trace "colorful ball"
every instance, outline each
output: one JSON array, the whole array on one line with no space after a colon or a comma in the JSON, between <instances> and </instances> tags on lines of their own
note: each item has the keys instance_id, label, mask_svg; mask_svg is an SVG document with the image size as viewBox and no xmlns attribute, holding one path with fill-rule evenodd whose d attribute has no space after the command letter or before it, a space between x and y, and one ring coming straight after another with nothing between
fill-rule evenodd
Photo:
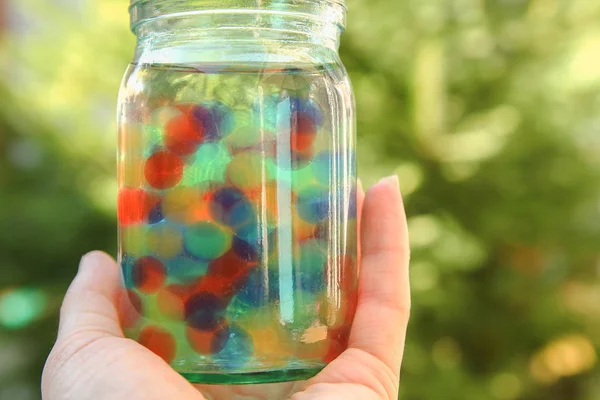
<instances>
[{"instance_id":1,"label":"colorful ball","mask_svg":"<svg viewBox=\"0 0 600 400\"><path fill-rule=\"evenodd\" d=\"M245 279L249 272L256 264L242 258L238 256L235 252L230 250L222 256L212 261L209 266L208 273L212 276L217 276L229 280L232 286L241 280Z\"/></svg>"},{"instance_id":2,"label":"colorful ball","mask_svg":"<svg viewBox=\"0 0 600 400\"><path fill-rule=\"evenodd\" d=\"M222 143L216 142L209 142L200 146L193 156L189 166L185 169L182 184L195 186L209 182L222 184L225 180L227 167L231 159L228 149Z\"/></svg>"},{"instance_id":3,"label":"colorful ball","mask_svg":"<svg viewBox=\"0 0 600 400\"><path fill-rule=\"evenodd\" d=\"M232 249L241 259L251 262L256 262L264 258L268 254L272 253L276 246L277 235L276 231L260 224L250 223L237 230L233 237L232 244Z\"/></svg>"},{"instance_id":4,"label":"colorful ball","mask_svg":"<svg viewBox=\"0 0 600 400\"><path fill-rule=\"evenodd\" d=\"M317 223L327 218L328 218L330 210L330 194L327 188L315 185L312 185L299 192L296 203L298 214L303 220L313 223Z\"/></svg>"},{"instance_id":5,"label":"colorful ball","mask_svg":"<svg viewBox=\"0 0 600 400\"><path fill-rule=\"evenodd\" d=\"M260 152L252 151L247 151L235 155L227 168L227 179L235 186L242 189L248 189L260 187L265 180L271 178L271 171L268 170L265 164L265 158Z\"/></svg>"},{"instance_id":6,"label":"colorful ball","mask_svg":"<svg viewBox=\"0 0 600 400\"><path fill-rule=\"evenodd\" d=\"M312 100L296 97L290 97L290 109L294 112L298 112L304 114L312 120L316 126L320 126L324 121L324 115L319 104Z\"/></svg>"},{"instance_id":7,"label":"colorful ball","mask_svg":"<svg viewBox=\"0 0 600 400\"><path fill-rule=\"evenodd\" d=\"M190 254L203 260L212 260L217 258L224 254L231 247L232 235L221 227L211 222L200 222L186 228L184 232L184 244L186 249Z\"/></svg>"},{"instance_id":8,"label":"colorful ball","mask_svg":"<svg viewBox=\"0 0 600 400\"><path fill-rule=\"evenodd\" d=\"M165 147L173 153L183 156L189 155L195 152L204 139L204 128L197 120L185 114L181 114L171 119L165 126L165 138L164 136Z\"/></svg>"},{"instance_id":9,"label":"colorful ball","mask_svg":"<svg viewBox=\"0 0 600 400\"><path fill-rule=\"evenodd\" d=\"M243 192L236 188L232 187L226 187L216 191L211 197L209 207L212 218L216 221L234 228L250 223L255 217L254 211L252 205L248 200Z\"/></svg>"},{"instance_id":10,"label":"colorful ball","mask_svg":"<svg viewBox=\"0 0 600 400\"><path fill-rule=\"evenodd\" d=\"M150 210L148 214L148 218L147 219L149 224L156 224L164 220L164 217L162 209L162 202L158 201Z\"/></svg>"},{"instance_id":11,"label":"colorful ball","mask_svg":"<svg viewBox=\"0 0 600 400\"><path fill-rule=\"evenodd\" d=\"M259 144L262 140L262 132L259 125L247 124L249 125L239 126L226 138L226 142L230 149L234 152L238 152L245 149L251 148Z\"/></svg>"},{"instance_id":12,"label":"colorful ball","mask_svg":"<svg viewBox=\"0 0 600 400\"><path fill-rule=\"evenodd\" d=\"M189 326L197 330L210 331L215 329L223 322L223 316L226 305L223 299L210 292L201 292L192 296L185 302L184 309L184 313L185 319Z\"/></svg>"},{"instance_id":13,"label":"colorful ball","mask_svg":"<svg viewBox=\"0 0 600 400\"><path fill-rule=\"evenodd\" d=\"M204 194L199 190L193 187L184 186L180 186L166 192L162 201L161 208L162 213L167 220L172 222L188 224L200 220L210 218L206 209L206 203L203 199Z\"/></svg>"},{"instance_id":14,"label":"colorful ball","mask_svg":"<svg viewBox=\"0 0 600 400\"><path fill-rule=\"evenodd\" d=\"M151 294L157 292L162 287L166 280L166 270L163 264L157 259L153 257L146 256L141 258L136 261L132 269L132 280L136 288L142 292L147 294Z\"/></svg>"},{"instance_id":15,"label":"colorful ball","mask_svg":"<svg viewBox=\"0 0 600 400\"><path fill-rule=\"evenodd\" d=\"M171 363L175 357L176 351L176 341L173 335L166 330L158 326L146 326L140 333L138 339L139 343L163 359L166 363Z\"/></svg>"},{"instance_id":16,"label":"colorful ball","mask_svg":"<svg viewBox=\"0 0 600 400\"><path fill-rule=\"evenodd\" d=\"M296 339L288 332L284 328L280 322L278 310L272 309L270 310L262 310L255 312L251 318L240 318L238 321L239 325L245 330L252 339L255 360L269 365L275 367L279 366L284 367L289 365L289 357L295 357L294 344Z\"/></svg>"},{"instance_id":17,"label":"colorful ball","mask_svg":"<svg viewBox=\"0 0 600 400\"><path fill-rule=\"evenodd\" d=\"M158 291L155 298L158 309L161 313L161 315L171 320L182 321L185 319L185 299L187 295L187 288L182 285L170 285Z\"/></svg>"},{"instance_id":18,"label":"colorful ball","mask_svg":"<svg viewBox=\"0 0 600 400\"><path fill-rule=\"evenodd\" d=\"M144 222L152 209L160 200L158 196L147 192L141 189L122 188L119 192L117 202L117 210L118 220L120 224L125 225L140 223Z\"/></svg>"},{"instance_id":19,"label":"colorful ball","mask_svg":"<svg viewBox=\"0 0 600 400\"><path fill-rule=\"evenodd\" d=\"M186 255L180 255L165 262L169 279L181 283L187 283L203 277L208 272L208 264L206 261L196 260Z\"/></svg>"},{"instance_id":20,"label":"colorful ball","mask_svg":"<svg viewBox=\"0 0 600 400\"><path fill-rule=\"evenodd\" d=\"M181 229L171 224L164 222L150 226L146 239L147 247L149 252L158 257L164 259L169 259L178 255L183 250L183 235Z\"/></svg>"},{"instance_id":21,"label":"colorful ball","mask_svg":"<svg viewBox=\"0 0 600 400\"><path fill-rule=\"evenodd\" d=\"M147 182L153 187L157 189L168 189L178 184L183 175L183 162L176 154L166 151L158 151L151 156L146 162L144 169L144 174Z\"/></svg>"},{"instance_id":22,"label":"colorful ball","mask_svg":"<svg viewBox=\"0 0 600 400\"><path fill-rule=\"evenodd\" d=\"M293 152L305 153L311 150L317 134L317 128L316 124L309 115L301 112L293 112L291 118L290 133L290 147Z\"/></svg>"},{"instance_id":23,"label":"colorful ball","mask_svg":"<svg viewBox=\"0 0 600 400\"><path fill-rule=\"evenodd\" d=\"M146 246L146 237L149 227L144 224L142 225L128 225L120 227L120 234L122 245L122 250L128 255L135 258L143 256L147 253Z\"/></svg>"},{"instance_id":24,"label":"colorful ball","mask_svg":"<svg viewBox=\"0 0 600 400\"><path fill-rule=\"evenodd\" d=\"M190 345L195 352L202 355L209 355L217 353L223 350L225 347L229 338L229 328L225 323L221 323L211 330L206 330L196 329L192 327L186 327L186 333L187 339Z\"/></svg>"},{"instance_id":25,"label":"colorful ball","mask_svg":"<svg viewBox=\"0 0 600 400\"><path fill-rule=\"evenodd\" d=\"M124 280L124 284L126 288L134 288L135 286L132 276L133 276L133 267L135 264L136 258L127 254L123 254L120 258L120 264L122 273Z\"/></svg>"},{"instance_id":26,"label":"colorful ball","mask_svg":"<svg viewBox=\"0 0 600 400\"><path fill-rule=\"evenodd\" d=\"M216 101L197 105L191 109L191 116L203 126L205 138L208 141L216 141L230 134L234 127L235 121L230 109L224 103Z\"/></svg>"}]
</instances>

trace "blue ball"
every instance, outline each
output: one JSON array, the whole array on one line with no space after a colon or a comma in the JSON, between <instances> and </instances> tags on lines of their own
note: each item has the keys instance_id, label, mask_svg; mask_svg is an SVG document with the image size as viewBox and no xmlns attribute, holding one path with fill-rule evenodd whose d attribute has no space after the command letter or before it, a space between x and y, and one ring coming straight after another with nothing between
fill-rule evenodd
<instances>
[{"instance_id":1,"label":"blue ball","mask_svg":"<svg viewBox=\"0 0 600 400\"><path fill-rule=\"evenodd\" d=\"M234 127L235 121L233 114L228 106L218 101L212 101L214 102L203 103L195 106L192 112L192 116L197 120L198 120L204 129L204 138L206 142L217 141L230 134Z\"/></svg>"},{"instance_id":2,"label":"blue ball","mask_svg":"<svg viewBox=\"0 0 600 400\"><path fill-rule=\"evenodd\" d=\"M167 277L180 283L188 283L206 275L208 268L208 263L205 261L198 260L185 255L182 255L168 260L164 262L167 269Z\"/></svg>"},{"instance_id":3,"label":"blue ball","mask_svg":"<svg viewBox=\"0 0 600 400\"><path fill-rule=\"evenodd\" d=\"M302 190L298 195L296 202L296 206L300 217L304 220L311 223L317 223L329 217L330 208L329 189L313 185Z\"/></svg>"},{"instance_id":4,"label":"blue ball","mask_svg":"<svg viewBox=\"0 0 600 400\"><path fill-rule=\"evenodd\" d=\"M148 223L151 224L156 224L164 220L164 216L162 210L162 203L160 200L150 211L148 215Z\"/></svg>"},{"instance_id":5,"label":"blue ball","mask_svg":"<svg viewBox=\"0 0 600 400\"><path fill-rule=\"evenodd\" d=\"M121 267L124 279L124 283L126 288L131 289L135 288L135 284L133 280L133 267L136 261L135 257L133 257L127 254L123 254L121 258Z\"/></svg>"},{"instance_id":6,"label":"blue ball","mask_svg":"<svg viewBox=\"0 0 600 400\"><path fill-rule=\"evenodd\" d=\"M233 238L232 245L233 251L241 258L246 261L260 261L268 254L272 253L276 246L277 233L273 229L265 227L267 231L267 236L264 238L263 225L252 222L240 227L236 232Z\"/></svg>"},{"instance_id":7,"label":"blue ball","mask_svg":"<svg viewBox=\"0 0 600 400\"><path fill-rule=\"evenodd\" d=\"M212 197L210 205L210 213L215 220L221 223L235 228L251 222L256 217L252 205L246 198L243 192L238 189L231 187L228 187L217 190Z\"/></svg>"},{"instance_id":8,"label":"blue ball","mask_svg":"<svg viewBox=\"0 0 600 400\"><path fill-rule=\"evenodd\" d=\"M221 324L223 317L224 310L226 306L224 301L213 293L205 292L201 292L188 299L184 306L185 318L186 321L190 327L200 330L214 330Z\"/></svg>"},{"instance_id":9,"label":"blue ball","mask_svg":"<svg viewBox=\"0 0 600 400\"><path fill-rule=\"evenodd\" d=\"M318 104L312 100L308 99L304 99L296 97L290 97L290 110L293 112L300 112L310 116L317 126L322 125L324 117L323 112Z\"/></svg>"}]
</instances>

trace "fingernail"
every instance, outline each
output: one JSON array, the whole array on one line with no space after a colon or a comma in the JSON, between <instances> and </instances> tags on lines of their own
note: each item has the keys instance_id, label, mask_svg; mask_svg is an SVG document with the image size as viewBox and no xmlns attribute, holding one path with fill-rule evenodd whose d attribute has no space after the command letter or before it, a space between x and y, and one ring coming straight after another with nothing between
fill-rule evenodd
<instances>
[{"instance_id":1,"label":"fingernail","mask_svg":"<svg viewBox=\"0 0 600 400\"><path fill-rule=\"evenodd\" d=\"M398 176L394 174L394 175L389 176L384 178L380 180L380 183L390 184L399 189L399 180Z\"/></svg>"},{"instance_id":2,"label":"fingernail","mask_svg":"<svg viewBox=\"0 0 600 400\"><path fill-rule=\"evenodd\" d=\"M359 178L357 178L357 189L359 193L363 192L363 187L362 180Z\"/></svg>"},{"instance_id":3,"label":"fingernail","mask_svg":"<svg viewBox=\"0 0 600 400\"><path fill-rule=\"evenodd\" d=\"M103 253L97 251L92 251L83 255L80 261L78 270L80 271L90 266L95 264L98 259L98 258L103 257Z\"/></svg>"},{"instance_id":4,"label":"fingernail","mask_svg":"<svg viewBox=\"0 0 600 400\"><path fill-rule=\"evenodd\" d=\"M84 267L85 269L87 254L84 254L81 258L79 263L78 270L79 271L81 271Z\"/></svg>"}]
</instances>

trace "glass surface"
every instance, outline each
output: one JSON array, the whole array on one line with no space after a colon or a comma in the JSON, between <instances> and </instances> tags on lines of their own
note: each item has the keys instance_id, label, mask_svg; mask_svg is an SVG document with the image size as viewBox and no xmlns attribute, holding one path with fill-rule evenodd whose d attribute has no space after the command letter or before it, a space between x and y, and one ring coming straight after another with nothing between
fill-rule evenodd
<instances>
[{"instance_id":1,"label":"glass surface","mask_svg":"<svg viewBox=\"0 0 600 400\"><path fill-rule=\"evenodd\" d=\"M127 335L155 352L191 381L202 383L247 383L305 379L316 373L345 349L356 300L356 236L355 171L351 97L345 71L336 64L305 65L251 64L135 64L131 65L124 81L119 117L119 207L120 259L129 296L124 320Z\"/></svg>"}]
</instances>

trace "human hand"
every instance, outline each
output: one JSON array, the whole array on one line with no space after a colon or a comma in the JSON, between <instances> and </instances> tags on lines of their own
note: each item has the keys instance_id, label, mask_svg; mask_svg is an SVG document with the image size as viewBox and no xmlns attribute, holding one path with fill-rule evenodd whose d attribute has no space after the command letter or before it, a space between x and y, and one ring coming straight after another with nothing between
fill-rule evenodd
<instances>
[{"instance_id":1,"label":"human hand","mask_svg":"<svg viewBox=\"0 0 600 400\"><path fill-rule=\"evenodd\" d=\"M306 382L262 385L231 386L191 385L159 357L141 345L124 337L119 320L118 305L122 293L119 268L111 258L103 253L93 252L82 258L79 271L67 293L62 306L58 338L45 366L42 381L42 395L44 400L109 400L161 399L202 400L206 399L229 400L236 397L264 399L286 398L292 393L292 400L345 400L396 399L410 306L410 293L408 273L409 251L406 221L397 179L392 176L381 181L370 189L366 195L359 189L358 207L361 224L359 291L358 305L350 337L348 349L316 376Z\"/></svg>"}]
</instances>

